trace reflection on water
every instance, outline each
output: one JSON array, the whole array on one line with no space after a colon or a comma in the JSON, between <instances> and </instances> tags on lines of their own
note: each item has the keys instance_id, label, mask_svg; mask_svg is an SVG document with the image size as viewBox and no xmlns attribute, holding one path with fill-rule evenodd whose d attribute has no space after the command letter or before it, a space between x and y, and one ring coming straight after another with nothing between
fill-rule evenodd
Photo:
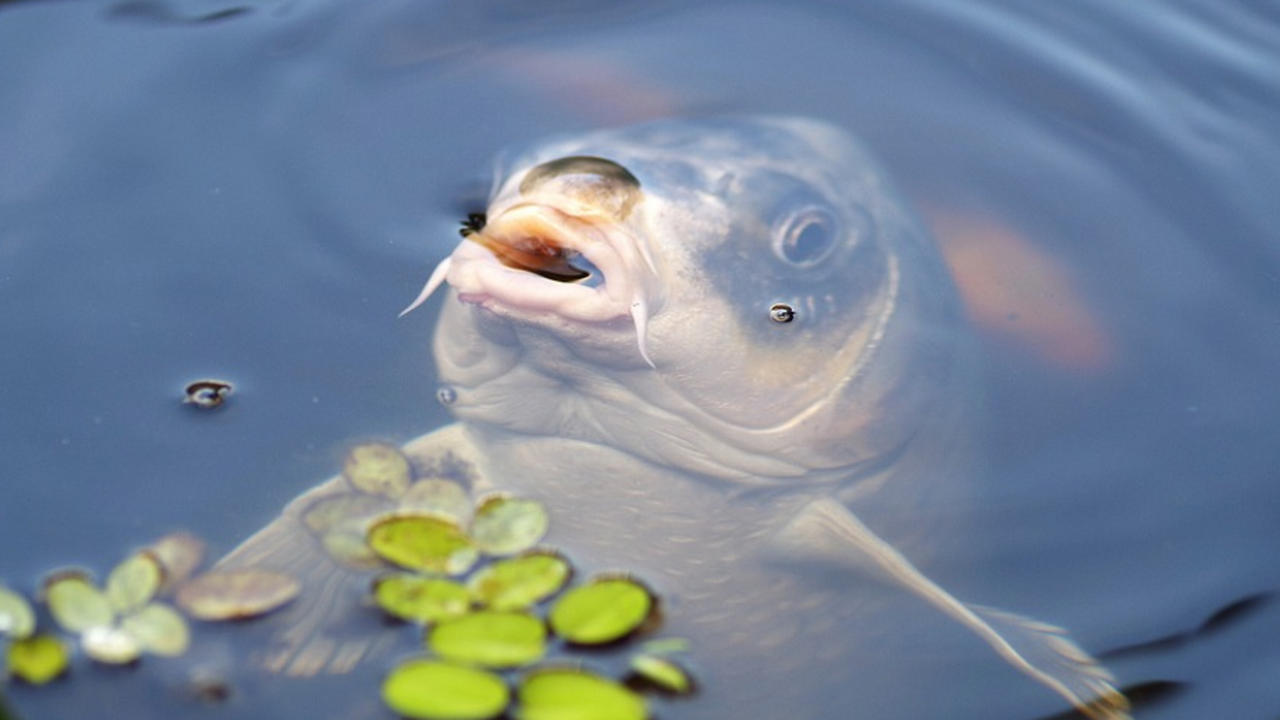
<instances>
[{"instance_id":1,"label":"reflection on water","mask_svg":"<svg viewBox=\"0 0 1280 720\"><path fill-rule=\"evenodd\" d=\"M1207 633L1193 630L1222 607L1273 591L1277 399L1277 247L1267 234L1280 220L1275 202L1278 19L1273 12L1190 1L1153 6L910 3L695 6L558 4L535 11L502 3L433 4L263 3L257 5L17 3L0 8L0 175L0 293L5 308L0 417L4 486L0 512L0 576L29 589L43 570L69 561L106 569L129 549L174 528L189 528L226 550L268 520L289 498L331 472L347 441L368 436L405 439L445 423L428 361L429 313L395 321L429 267L456 242L456 222L479 206L494 151L534 137L668 114L787 112L823 117L852 128L879 154L949 248L979 330L988 380L986 465L971 497L936 504L966 532L920 561L933 576L967 598L1018 608L1069 627L1086 648L1106 655L1124 684L1161 688L1138 717L1275 716L1280 615L1266 602ZM888 717L1048 717L1062 707L1003 666L969 637L923 619L881 645L884 697L865 698L864 713ZM189 667L148 662L133 672L82 671L55 693L12 688L11 701L32 718L66 716L66 704L117 695L137 715L188 707L175 686L188 667L228 668L232 656L213 632ZM250 679L213 717L376 716L377 668L296 694ZM185 384L208 375L235 383L235 398L213 414L181 407ZM1105 344L1106 353L1081 351L1083 338Z\"/></svg>"}]
</instances>

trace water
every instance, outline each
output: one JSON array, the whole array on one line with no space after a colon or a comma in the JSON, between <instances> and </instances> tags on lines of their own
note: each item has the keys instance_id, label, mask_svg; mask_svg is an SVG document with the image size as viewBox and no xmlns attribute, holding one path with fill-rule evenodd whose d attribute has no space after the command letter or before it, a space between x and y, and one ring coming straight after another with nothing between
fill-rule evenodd
<instances>
[{"instance_id":1,"label":"water","mask_svg":"<svg viewBox=\"0 0 1280 720\"><path fill-rule=\"evenodd\" d=\"M436 404L428 351L433 309L396 321L430 266L455 243L457 222L479 206L495 151L542 135L673 114L784 112L826 117L852 129L880 156L952 249L965 235L1010 238L1064 278L1063 292L1038 305L1026 297L982 326L991 435L988 466L969 509L973 541L928 561L929 573L957 593L1067 625L1086 648L1111 657L1123 685L1167 682L1139 718L1279 717L1280 608L1264 601L1203 633L1195 629L1221 607L1274 592L1280 387L1280 247L1268 232L1279 225L1280 17L1272 7L1187 1L1148 5L971 3L648 4L362 3L10 3L0 12L0 302L5 340L0 356L0 580L29 590L46 569L71 562L104 571L133 547L174 528L189 528L223 551L264 523L290 497L333 471L347 443L363 437L406 439L448 421ZM868 704L894 717L1048 717L1062 706L960 634L903 638L906 695ZM54 691L11 688L12 701L32 718L62 717L96 691L168 708L162 662L128 673L82 672ZM281 694L250 684L232 704L197 711L212 718L364 713L352 685ZM238 387L228 407L205 415L179 405L183 385L202 376L227 377ZM981 254L1009 262L1002 279L1036 276L1007 244ZM991 298L993 281L976 272L959 278L973 297Z\"/></svg>"}]
</instances>

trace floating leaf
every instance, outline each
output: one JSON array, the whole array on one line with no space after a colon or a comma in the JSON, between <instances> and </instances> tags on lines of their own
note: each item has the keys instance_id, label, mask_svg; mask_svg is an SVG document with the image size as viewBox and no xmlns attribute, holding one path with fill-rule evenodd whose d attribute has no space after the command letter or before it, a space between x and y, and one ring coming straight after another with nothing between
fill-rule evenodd
<instances>
[{"instance_id":1,"label":"floating leaf","mask_svg":"<svg viewBox=\"0 0 1280 720\"><path fill-rule=\"evenodd\" d=\"M182 616L169 606L157 603L147 606L123 619L120 627L136 639L142 651L157 655L171 657L182 655L188 648L190 637L188 626Z\"/></svg>"},{"instance_id":2,"label":"floating leaf","mask_svg":"<svg viewBox=\"0 0 1280 720\"><path fill-rule=\"evenodd\" d=\"M68 632L82 633L92 628L110 626L116 616L106 595L91 583L87 575L79 571L64 571L53 575L46 581L44 591L46 601L55 620Z\"/></svg>"},{"instance_id":3,"label":"floating leaf","mask_svg":"<svg viewBox=\"0 0 1280 720\"><path fill-rule=\"evenodd\" d=\"M452 661L495 668L508 668L526 665L541 659L545 652L546 628L541 620L525 613L488 611L480 611L451 621L434 626L428 637L428 646L438 655Z\"/></svg>"},{"instance_id":4,"label":"floating leaf","mask_svg":"<svg viewBox=\"0 0 1280 720\"><path fill-rule=\"evenodd\" d=\"M525 678L518 690L516 717L520 720L592 720L603 718L610 720L642 720L648 716L643 698L615 682L582 670L566 669L536 670Z\"/></svg>"},{"instance_id":5,"label":"floating leaf","mask_svg":"<svg viewBox=\"0 0 1280 720\"><path fill-rule=\"evenodd\" d=\"M400 573L381 576L374 583L374 597L379 606L392 615L411 622L426 623L452 619L463 615L470 609L470 598L465 587L454 581Z\"/></svg>"},{"instance_id":6,"label":"floating leaf","mask_svg":"<svg viewBox=\"0 0 1280 720\"><path fill-rule=\"evenodd\" d=\"M369 546L363 532L333 531L322 536L321 542L326 552L339 563L350 568L360 570L374 570L385 566L384 562L373 551Z\"/></svg>"},{"instance_id":7,"label":"floating leaf","mask_svg":"<svg viewBox=\"0 0 1280 720\"><path fill-rule=\"evenodd\" d=\"M647 621L653 609L653 595L635 580L624 577L601 577L569 591L558 600L549 613L549 620L554 631L569 642L580 644L601 644L618 640L635 631Z\"/></svg>"},{"instance_id":8,"label":"floating leaf","mask_svg":"<svg viewBox=\"0 0 1280 720\"><path fill-rule=\"evenodd\" d=\"M144 552L151 554L163 569L164 581L160 591L167 591L187 580L204 559L205 544L199 538L187 533L178 532L166 535L148 547Z\"/></svg>"},{"instance_id":9,"label":"floating leaf","mask_svg":"<svg viewBox=\"0 0 1280 720\"><path fill-rule=\"evenodd\" d=\"M235 570L216 570L197 577L180 587L175 598L178 605L191 616L203 620L233 620L258 616L279 608L296 597L300 590L299 582L289 574L260 568L248 568Z\"/></svg>"},{"instance_id":10,"label":"floating leaf","mask_svg":"<svg viewBox=\"0 0 1280 720\"><path fill-rule=\"evenodd\" d=\"M466 526L471 520L473 513L472 501L466 490L458 482L436 478L416 481L400 499L399 507L403 510L417 513L434 515L454 520L461 526Z\"/></svg>"},{"instance_id":11,"label":"floating leaf","mask_svg":"<svg viewBox=\"0 0 1280 720\"><path fill-rule=\"evenodd\" d=\"M343 473L352 486L364 493L394 498L399 498L408 489L412 476L412 469L408 460L398 448L385 443L367 443L352 448L345 459Z\"/></svg>"},{"instance_id":12,"label":"floating leaf","mask_svg":"<svg viewBox=\"0 0 1280 720\"><path fill-rule=\"evenodd\" d=\"M32 685L42 685L61 675L68 668L70 654L67 645L62 641L54 637L41 634L17 640L8 648L8 658L9 670L18 678Z\"/></svg>"},{"instance_id":13,"label":"floating leaf","mask_svg":"<svg viewBox=\"0 0 1280 720\"><path fill-rule=\"evenodd\" d=\"M676 695L686 695L693 692L694 684L691 676L679 665L670 659L650 654L641 653L632 657L630 665L636 679L665 693Z\"/></svg>"},{"instance_id":14,"label":"floating leaf","mask_svg":"<svg viewBox=\"0 0 1280 720\"><path fill-rule=\"evenodd\" d=\"M468 589L477 603L495 610L515 610L529 607L563 588L572 573L571 565L562 557L552 552L535 552L495 562L473 575L468 582Z\"/></svg>"},{"instance_id":15,"label":"floating leaf","mask_svg":"<svg viewBox=\"0 0 1280 720\"><path fill-rule=\"evenodd\" d=\"M36 623L34 612L30 604L24 597L5 588L0 586L0 635L6 635L12 638L19 639L27 638L34 632Z\"/></svg>"},{"instance_id":16,"label":"floating leaf","mask_svg":"<svg viewBox=\"0 0 1280 720\"><path fill-rule=\"evenodd\" d=\"M545 536L548 526L547 514L542 505L536 501L501 495L493 495L482 501L476 511L471 532L476 545L484 552L491 555L510 555L532 548Z\"/></svg>"},{"instance_id":17,"label":"floating leaf","mask_svg":"<svg viewBox=\"0 0 1280 720\"><path fill-rule=\"evenodd\" d=\"M420 659L406 662L395 668L382 685L382 696L387 706L401 716L418 720L483 720L500 715L509 703L509 691L502 679L492 673L442 662Z\"/></svg>"},{"instance_id":18,"label":"floating leaf","mask_svg":"<svg viewBox=\"0 0 1280 720\"><path fill-rule=\"evenodd\" d=\"M397 515L381 519L370 528L367 539L374 552L391 563L414 570L455 575L465 573L478 560L478 553L468 537L456 523L442 518L426 515Z\"/></svg>"},{"instance_id":19,"label":"floating leaf","mask_svg":"<svg viewBox=\"0 0 1280 720\"><path fill-rule=\"evenodd\" d=\"M142 646L138 639L122 628L111 626L98 626L87 629L81 636L80 642L82 650L93 660L108 664L126 664L137 660L142 652Z\"/></svg>"},{"instance_id":20,"label":"floating leaf","mask_svg":"<svg viewBox=\"0 0 1280 720\"><path fill-rule=\"evenodd\" d=\"M149 553L136 553L123 561L111 571L106 581L105 594L113 609L119 613L127 613L142 607L151 601L161 586L163 579L163 573L158 561Z\"/></svg>"},{"instance_id":21,"label":"floating leaf","mask_svg":"<svg viewBox=\"0 0 1280 720\"><path fill-rule=\"evenodd\" d=\"M377 517L392 510L396 505L386 497L348 493L323 497L308 506L302 515L302 521L314 534L321 535L341 529L349 529L363 535L368 525Z\"/></svg>"}]
</instances>

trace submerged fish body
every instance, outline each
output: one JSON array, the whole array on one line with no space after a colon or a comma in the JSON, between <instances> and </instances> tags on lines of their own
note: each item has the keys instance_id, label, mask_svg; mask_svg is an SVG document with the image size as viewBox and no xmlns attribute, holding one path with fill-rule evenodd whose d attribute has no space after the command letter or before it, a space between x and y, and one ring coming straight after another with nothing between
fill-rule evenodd
<instances>
[{"instance_id":1,"label":"submerged fish body","mask_svg":"<svg viewBox=\"0 0 1280 720\"><path fill-rule=\"evenodd\" d=\"M863 151L841 131L823 123L795 118L746 118L656 123L549 141L504 160L486 215L432 276L415 306L443 285L449 293L433 342L442 394L458 422L405 446L418 466L540 499L550 509L553 543L569 552L582 568L639 571L668 603L673 632L690 636L704 668L710 715L747 707L755 718L803 715L804 702L844 683L839 669L855 667L858 649L849 636L870 597L885 597L884 585L916 595L975 632L1013 665L1098 718L1127 717L1108 674L1055 627L959 602L854 515L859 509L893 507L902 518L924 493L951 491L967 444L963 414L972 397L969 357L953 289L929 238ZM334 565L302 526L299 513L318 497L345 491L334 479L299 498L274 522L226 558L222 564L284 564L318 590L285 617L271 666L295 674L343 670L371 652L380 640L344 633L335 595L362 592L366 579ZM929 527L882 529L902 538L928 536ZM786 691L771 679L796 663L810 671L789 673Z\"/></svg>"}]
</instances>

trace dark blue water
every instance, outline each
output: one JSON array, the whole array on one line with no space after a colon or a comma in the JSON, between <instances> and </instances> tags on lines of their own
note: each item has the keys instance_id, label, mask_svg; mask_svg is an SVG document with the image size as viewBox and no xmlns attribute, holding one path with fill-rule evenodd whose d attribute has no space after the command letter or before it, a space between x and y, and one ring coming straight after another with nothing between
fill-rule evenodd
<instances>
[{"instance_id":1,"label":"dark blue water","mask_svg":"<svg viewBox=\"0 0 1280 720\"><path fill-rule=\"evenodd\" d=\"M436 403L428 348L434 307L397 320L432 265L456 243L456 223L484 199L492 155L505 146L557 133L666 115L776 111L824 117L851 128L879 155L948 243L948 228L978 227L980 258L1010 255L990 237L1011 237L1063 278L1067 290L1040 285L1016 256L1000 282L1034 278L1006 316L979 322L988 378L989 466L966 512L973 542L926 563L930 574L959 593L1063 624L1115 669L1124 685L1160 688L1136 713L1141 718L1280 718L1280 604L1265 601L1280 585L1274 550L1280 535L1280 239L1280 12L1266 3L772 3L269 2L265 3L33 1L0 4L0 556L0 581L30 591L47 569L72 562L104 571L131 549L171 529L190 529L224 552L265 522L291 497L334 471L348 442L372 436L402 441L448 422ZM1063 707L960 633L933 644L910 641L921 668L909 694L870 705L872 717L1046 717ZM97 696L133 693L169 709L162 661L128 673L81 670L58 689L9 688L12 704L32 718L77 716ZM352 685L293 693L250 683L230 705L182 710L211 717L312 716L321 708L368 718L378 671L370 671L365 698ZM232 402L212 414L181 406L182 386L207 375L236 383ZM971 296L989 297L995 282L971 271L958 279ZM1217 611L1247 598L1263 598L1202 632L1197 628ZM1052 320L1065 305L1077 320Z\"/></svg>"}]
</instances>

